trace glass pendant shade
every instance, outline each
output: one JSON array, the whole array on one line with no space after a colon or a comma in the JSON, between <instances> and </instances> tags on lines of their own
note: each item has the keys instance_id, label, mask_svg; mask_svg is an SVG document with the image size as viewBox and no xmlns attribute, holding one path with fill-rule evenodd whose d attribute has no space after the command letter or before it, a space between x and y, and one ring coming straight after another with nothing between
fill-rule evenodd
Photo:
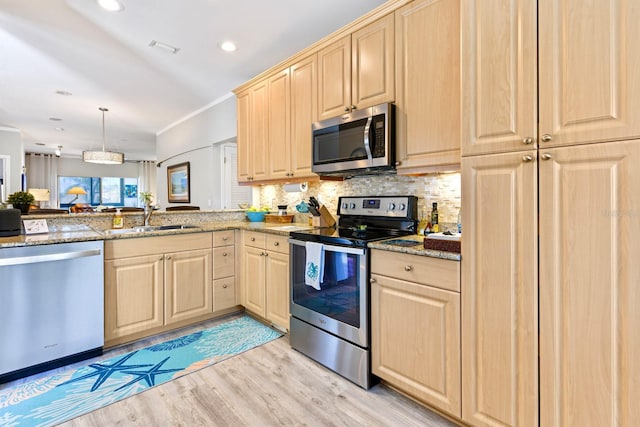
<instances>
[{"instance_id":1,"label":"glass pendant shade","mask_svg":"<svg viewBox=\"0 0 640 427\"><path fill-rule=\"evenodd\" d=\"M83 151L82 157L84 162L103 164L120 164L124 163L124 153L105 150L105 137L104 114L108 109L103 107L99 107L99 109L102 113L102 151Z\"/></svg>"}]
</instances>

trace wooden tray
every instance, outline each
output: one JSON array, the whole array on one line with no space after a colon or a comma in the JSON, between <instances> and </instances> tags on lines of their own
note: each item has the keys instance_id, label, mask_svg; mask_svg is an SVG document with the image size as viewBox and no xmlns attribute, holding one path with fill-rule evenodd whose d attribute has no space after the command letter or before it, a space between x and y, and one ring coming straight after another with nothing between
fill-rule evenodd
<instances>
[{"instance_id":1,"label":"wooden tray","mask_svg":"<svg viewBox=\"0 0 640 427\"><path fill-rule=\"evenodd\" d=\"M265 217L265 222L278 223L291 223L295 215L291 214L283 215L270 214L266 214Z\"/></svg>"}]
</instances>

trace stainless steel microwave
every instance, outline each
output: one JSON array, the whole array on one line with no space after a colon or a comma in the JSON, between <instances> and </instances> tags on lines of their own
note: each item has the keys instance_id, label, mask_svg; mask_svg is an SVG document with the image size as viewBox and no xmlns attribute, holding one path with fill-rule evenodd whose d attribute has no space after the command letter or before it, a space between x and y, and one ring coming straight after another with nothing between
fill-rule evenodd
<instances>
[{"instance_id":1,"label":"stainless steel microwave","mask_svg":"<svg viewBox=\"0 0 640 427\"><path fill-rule=\"evenodd\" d=\"M312 128L313 137L312 144L312 171L320 175L356 175L395 171L395 145L394 104L385 103L364 109L356 110L341 116L313 123Z\"/></svg>"}]
</instances>

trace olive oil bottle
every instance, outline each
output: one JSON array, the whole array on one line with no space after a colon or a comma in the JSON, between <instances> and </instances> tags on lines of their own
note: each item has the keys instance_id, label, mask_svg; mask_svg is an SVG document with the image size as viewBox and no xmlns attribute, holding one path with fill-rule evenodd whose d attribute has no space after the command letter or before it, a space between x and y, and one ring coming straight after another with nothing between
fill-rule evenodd
<instances>
[{"instance_id":1,"label":"olive oil bottle","mask_svg":"<svg viewBox=\"0 0 640 427\"><path fill-rule=\"evenodd\" d=\"M435 201L432 205L431 220L431 233L435 233L439 232L438 217L438 213L437 204Z\"/></svg>"}]
</instances>

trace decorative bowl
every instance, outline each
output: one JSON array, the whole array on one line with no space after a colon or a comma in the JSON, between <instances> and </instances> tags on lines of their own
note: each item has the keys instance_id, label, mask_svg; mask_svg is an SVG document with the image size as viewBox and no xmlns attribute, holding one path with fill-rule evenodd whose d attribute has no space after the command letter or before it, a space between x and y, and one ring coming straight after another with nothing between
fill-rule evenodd
<instances>
[{"instance_id":1,"label":"decorative bowl","mask_svg":"<svg viewBox=\"0 0 640 427\"><path fill-rule=\"evenodd\" d=\"M247 217L250 222L261 222L265 220L265 215L269 212L263 211L248 211L246 212L245 212Z\"/></svg>"}]
</instances>

